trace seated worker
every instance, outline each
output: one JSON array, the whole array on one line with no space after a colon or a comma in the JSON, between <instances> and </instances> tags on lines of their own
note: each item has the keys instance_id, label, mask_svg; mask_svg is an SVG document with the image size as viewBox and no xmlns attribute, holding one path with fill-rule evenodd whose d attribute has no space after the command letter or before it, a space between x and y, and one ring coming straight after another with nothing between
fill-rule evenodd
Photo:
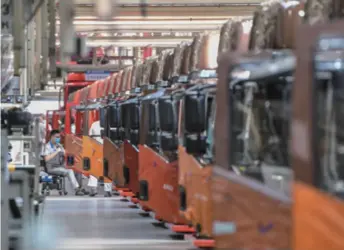
<instances>
[{"instance_id":1,"label":"seated worker","mask_svg":"<svg viewBox=\"0 0 344 250\"><path fill-rule=\"evenodd\" d=\"M67 176L72 185L75 191L75 195L81 196L85 194L81 191L80 186L75 176L74 172L70 169L66 169L64 160L60 161L59 159L63 158L65 152L63 147L60 143L60 134L59 130L52 130L50 133L50 141L46 144L44 154L44 158L46 163L47 169L47 173L53 175L62 175Z\"/></svg>"},{"instance_id":2,"label":"seated worker","mask_svg":"<svg viewBox=\"0 0 344 250\"><path fill-rule=\"evenodd\" d=\"M101 132L100 121L98 120L92 124L90 129L89 132L89 136L94 138L96 140L101 144L103 144L103 140L101 136ZM95 196L97 193L98 179L93 176L90 175L88 185L89 188L90 186L90 196ZM111 194L112 188L112 183L104 183L105 198L106 197L110 197L113 195Z\"/></svg>"}]
</instances>

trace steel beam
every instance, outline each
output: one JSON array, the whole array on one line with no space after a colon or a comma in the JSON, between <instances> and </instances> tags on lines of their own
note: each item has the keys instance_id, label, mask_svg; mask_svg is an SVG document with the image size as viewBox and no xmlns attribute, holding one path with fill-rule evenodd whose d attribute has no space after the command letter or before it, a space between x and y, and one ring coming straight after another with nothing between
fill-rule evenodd
<instances>
[{"instance_id":1,"label":"steel beam","mask_svg":"<svg viewBox=\"0 0 344 250\"><path fill-rule=\"evenodd\" d=\"M60 37L61 41L60 52L60 61L62 65L67 64L69 60L68 56L74 54L76 50L75 33L73 22L74 14L74 1L72 0L64 0L59 2L59 15L61 20L60 27ZM64 80L66 76L66 75L63 68L61 68L62 70L62 76Z\"/></svg>"},{"instance_id":2,"label":"steel beam","mask_svg":"<svg viewBox=\"0 0 344 250\"><path fill-rule=\"evenodd\" d=\"M35 66L35 59L34 61L35 53L35 35L34 37L35 24L34 22L30 22L27 27L27 87L28 91L27 92L27 97L31 92L31 91L34 87L33 85L35 77L35 72L34 74Z\"/></svg>"},{"instance_id":3,"label":"steel beam","mask_svg":"<svg viewBox=\"0 0 344 250\"><path fill-rule=\"evenodd\" d=\"M153 32L151 33L158 32L204 32L205 30L209 31L214 30L218 30L220 29L216 26L204 28L205 27L189 26L169 27L168 25L157 27L142 27L128 26L130 25L123 27L124 26L119 27L116 25L117 26L103 27L83 27L77 26L76 29L77 32L85 32L89 33L102 32L106 33L125 32ZM61 29L57 26L57 33Z\"/></svg>"},{"instance_id":4,"label":"steel beam","mask_svg":"<svg viewBox=\"0 0 344 250\"><path fill-rule=\"evenodd\" d=\"M188 6L212 5L216 6L219 5L232 5L255 4L259 4L264 1L262 0L208 0L201 0L203 1L197 0L146 0L146 5L149 6L180 6L178 5ZM114 3L115 6L139 6L140 4L141 3L137 0L116 0ZM78 5L82 5L93 6L96 0L75 0L75 4Z\"/></svg>"},{"instance_id":5,"label":"steel beam","mask_svg":"<svg viewBox=\"0 0 344 250\"><path fill-rule=\"evenodd\" d=\"M49 29L48 20L48 11L47 0L44 0L41 6L41 12L40 10L41 18L41 32L42 52L41 57L42 55L41 68L41 69L40 89L43 90L48 81L48 73L47 69L48 65L49 46L48 35L48 27Z\"/></svg>"},{"instance_id":6,"label":"steel beam","mask_svg":"<svg viewBox=\"0 0 344 250\"><path fill-rule=\"evenodd\" d=\"M183 40L189 40L193 38L193 36L178 36L170 35L168 36L152 36L148 37L134 36L116 36L92 37L87 37L87 41L94 41L113 40L114 42L127 41L141 41L152 40L156 41L163 40L175 41L179 42Z\"/></svg>"},{"instance_id":7,"label":"steel beam","mask_svg":"<svg viewBox=\"0 0 344 250\"><path fill-rule=\"evenodd\" d=\"M55 37L56 31L56 4L55 0L48 0L49 23L49 70L51 78L51 79L55 81L56 75L56 35Z\"/></svg>"},{"instance_id":8,"label":"steel beam","mask_svg":"<svg viewBox=\"0 0 344 250\"><path fill-rule=\"evenodd\" d=\"M179 6L174 6L170 7L166 6L162 7L156 6L150 6L146 7L147 11L147 20L151 17L165 17L163 16L172 17L183 17L187 16L191 17L214 16L226 16L230 17L233 16L251 16L253 12L257 9L257 4L243 4L241 5L234 5L220 6L216 5L210 6L195 6L191 7ZM117 7L116 12L116 17L141 17L141 8L137 6L127 6L125 7ZM92 6L77 6L75 12L75 17L90 17L94 16L94 10Z\"/></svg>"},{"instance_id":9,"label":"steel beam","mask_svg":"<svg viewBox=\"0 0 344 250\"><path fill-rule=\"evenodd\" d=\"M42 26L41 21L42 17L41 13L41 9L40 8L37 12L37 14L35 17L35 29L36 33L35 42L35 54L34 58L35 66L35 72L34 77L35 75L33 90L37 90L40 89L41 75L41 63L42 45L42 41L41 37L42 31L41 32Z\"/></svg>"},{"instance_id":10,"label":"steel beam","mask_svg":"<svg viewBox=\"0 0 344 250\"><path fill-rule=\"evenodd\" d=\"M23 0L16 0L18 1L13 1L13 14L14 12L13 18L14 22L13 33L13 38L14 60L14 76L19 77L20 75L20 68L24 67L25 66L23 53L24 51L24 36L25 38L24 31L24 19Z\"/></svg>"},{"instance_id":11,"label":"steel beam","mask_svg":"<svg viewBox=\"0 0 344 250\"><path fill-rule=\"evenodd\" d=\"M121 69L119 66L119 65L110 64L102 65L73 65L65 64L61 64L56 66L67 72L77 72L96 71L103 71L116 72L120 70Z\"/></svg>"}]
</instances>

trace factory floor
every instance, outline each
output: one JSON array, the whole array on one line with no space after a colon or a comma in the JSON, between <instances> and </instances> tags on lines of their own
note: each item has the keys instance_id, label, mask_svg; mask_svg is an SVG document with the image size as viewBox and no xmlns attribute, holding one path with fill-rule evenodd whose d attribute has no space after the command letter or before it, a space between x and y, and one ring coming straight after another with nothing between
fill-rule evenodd
<instances>
[{"instance_id":1,"label":"factory floor","mask_svg":"<svg viewBox=\"0 0 344 250\"><path fill-rule=\"evenodd\" d=\"M35 249L54 250L72 250L76 249L109 250L123 249L130 250L155 250L153 249L188 250L193 249L191 240L186 240L177 239L169 228L164 228L159 224L150 216L146 216L140 208L130 208L131 203L123 201L122 197L116 196L109 198L105 198L100 195L92 198L87 196L83 197L66 196L62 197L52 195L47 198L37 228Z\"/></svg>"}]
</instances>

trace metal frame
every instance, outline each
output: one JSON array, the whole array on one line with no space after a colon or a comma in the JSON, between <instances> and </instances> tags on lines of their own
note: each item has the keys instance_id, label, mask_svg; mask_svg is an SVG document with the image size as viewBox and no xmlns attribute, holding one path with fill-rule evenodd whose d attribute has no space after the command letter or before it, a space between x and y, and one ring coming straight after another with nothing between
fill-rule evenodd
<instances>
[{"instance_id":1,"label":"metal frame","mask_svg":"<svg viewBox=\"0 0 344 250\"><path fill-rule=\"evenodd\" d=\"M16 246L20 249L31 249L27 247L31 246L31 233L34 233L32 229L35 207L38 203L37 201L39 188L39 183L40 161L39 157L40 153L40 149L38 145L38 137L19 135L8 136L6 128L1 130L1 169L2 173L1 178L1 199L2 203L1 216L6 219L1 220L1 227L2 225L1 236L2 240L1 249L8 249L12 240L16 240ZM8 141L21 141L32 142L32 146L31 148L34 154L33 159L29 160L29 165L14 165L10 168L14 172L9 172L7 159L8 151ZM21 197L23 202L20 210L21 214L21 218L12 218L10 211L10 200L15 200L17 197ZM38 119L36 119L35 126L35 131L37 134L39 130ZM33 188L31 191L30 186L33 182Z\"/></svg>"}]
</instances>

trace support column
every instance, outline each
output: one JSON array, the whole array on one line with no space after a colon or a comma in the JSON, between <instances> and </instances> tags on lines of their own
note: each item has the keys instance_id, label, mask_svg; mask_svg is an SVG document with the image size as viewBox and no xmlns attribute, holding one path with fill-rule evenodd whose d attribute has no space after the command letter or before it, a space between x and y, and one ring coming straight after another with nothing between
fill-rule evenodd
<instances>
[{"instance_id":1,"label":"support column","mask_svg":"<svg viewBox=\"0 0 344 250\"><path fill-rule=\"evenodd\" d=\"M44 1L41 7L41 12L40 10L41 18L41 40L42 50L41 69L40 88L42 91L47 84L48 82L48 73L47 69L48 65L48 54L49 50L48 35L48 27L49 29L48 22L48 15L47 0L42 0Z\"/></svg>"},{"instance_id":2,"label":"support column","mask_svg":"<svg viewBox=\"0 0 344 250\"><path fill-rule=\"evenodd\" d=\"M24 43L24 25L25 27L24 21L23 0L16 0L18 1L13 1L13 10L14 14L13 19L14 23L13 28L13 38L14 60L14 76L19 77L20 75L20 68L21 68L26 65L25 64L23 60L24 59L23 55L24 49L23 51Z\"/></svg>"},{"instance_id":3,"label":"support column","mask_svg":"<svg viewBox=\"0 0 344 250\"><path fill-rule=\"evenodd\" d=\"M28 25L27 30L27 78L27 95L28 97L31 93L31 92L34 87L35 73L34 75L35 65L35 59L34 61L35 53L35 38L34 34L35 30L35 23L31 21Z\"/></svg>"},{"instance_id":4,"label":"support column","mask_svg":"<svg viewBox=\"0 0 344 250\"><path fill-rule=\"evenodd\" d=\"M67 0L63 1L60 1L59 4L60 27L60 61L63 65L64 64L68 63L69 59L69 55L70 56L76 52L76 48L75 35L73 20L74 20L74 0L70 0L66 1ZM63 79L66 79L66 72L62 71L62 75Z\"/></svg>"},{"instance_id":5,"label":"support column","mask_svg":"<svg viewBox=\"0 0 344 250\"><path fill-rule=\"evenodd\" d=\"M41 21L41 9L39 9L35 18L35 35L36 33L35 40L35 54L34 58L35 70L35 77L33 90L37 90L40 89L41 75L41 61L42 47L42 43L41 34L42 34L41 30L42 26Z\"/></svg>"},{"instance_id":6,"label":"support column","mask_svg":"<svg viewBox=\"0 0 344 250\"><path fill-rule=\"evenodd\" d=\"M55 0L48 0L49 26L49 70L50 76L53 81L56 81L56 31L56 4Z\"/></svg>"}]
</instances>

